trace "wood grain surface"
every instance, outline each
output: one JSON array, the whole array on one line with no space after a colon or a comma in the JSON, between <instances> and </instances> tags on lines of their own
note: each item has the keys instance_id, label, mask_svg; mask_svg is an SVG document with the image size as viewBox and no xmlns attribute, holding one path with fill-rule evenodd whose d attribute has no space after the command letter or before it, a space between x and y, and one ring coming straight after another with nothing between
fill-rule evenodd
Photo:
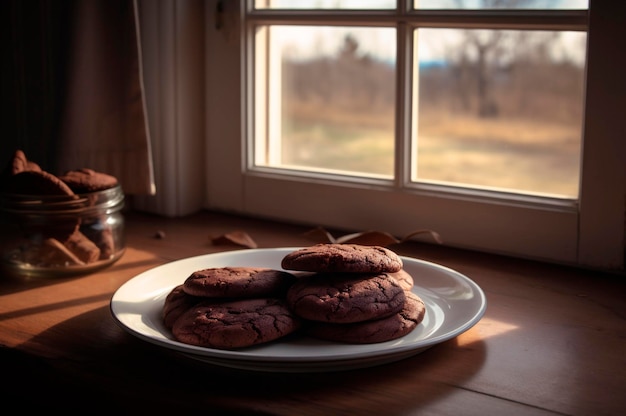
<instances>
[{"instance_id":1,"label":"wood grain surface","mask_svg":"<svg viewBox=\"0 0 626 416\"><path fill-rule=\"evenodd\" d=\"M487 296L488 308L480 323L461 335L402 361L364 369L323 373L272 373L229 369L200 363L135 338L116 324L109 309L110 298L121 285L141 272L173 260L214 252L246 249L235 244L213 244L220 235L242 229L262 248L305 246L313 243L306 235L308 227L206 212L175 219L128 212L126 216L127 251L116 264L92 274L68 278L30 279L3 276L0 280L0 363L4 382L3 405L18 404L20 409L132 413L152 411L187 413L201 411L206 414L311 415L613 415L626 413L626 357L626 277L460 250L421 242L406 242L391 248L399 254L435 262L463 273L481 286Z\"/></svg>"}]
</instances>

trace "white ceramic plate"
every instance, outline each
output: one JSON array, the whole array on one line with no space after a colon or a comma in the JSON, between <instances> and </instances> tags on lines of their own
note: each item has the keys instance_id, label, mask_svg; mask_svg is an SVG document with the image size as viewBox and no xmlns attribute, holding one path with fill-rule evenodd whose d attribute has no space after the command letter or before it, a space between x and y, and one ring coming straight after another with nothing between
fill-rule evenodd
<instances>
[{"instance_id":1,"label":"white ceramic plate","mask_svg":"<svg viewBox=\"0 0 626 416\"><path fill-rule=\"evenodd\" d=\"M451 269L433 263L402 256L405 270L413 276L415 283L413 292L422 298L426 306L426 316L417 328L402 338L382 343L358 345L322 341L303 336L292 336L270 343L234 351L205 348L186 344L174 340L172 334L162 323L161 312L165 298L174 287L182 283L194 271L211 267L239 266L280 268L283 256L299 247L269 249L248 249L204 255L171 262L146 271L129 280L114 293L110 305L113 316L125 330L141 339L206 363L249 370L290 372L329 371L368 367L399 360L416 354L434 345L453 338L468 330L480 320L486 310L486 298L480 287L469 278Z\"/></svg>"}]
</instances>

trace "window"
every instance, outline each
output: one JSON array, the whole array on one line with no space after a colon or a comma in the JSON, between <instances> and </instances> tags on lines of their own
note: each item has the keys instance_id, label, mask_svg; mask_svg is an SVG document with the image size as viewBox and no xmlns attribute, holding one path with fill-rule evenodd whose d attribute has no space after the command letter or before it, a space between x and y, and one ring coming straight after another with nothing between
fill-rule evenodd
<instances>
[{"instance_id":1,"label":"window","mask_svg":"<svg viewBox=\"0 0 626 416\"><path fill-rule=\"evenodd\" d=\"M398 133L411 137L408 163L411 175L404 179L411 184L430 183L497 188L520 192L551 194L560 198L577 199L579 182L586 32L530 30L412 28L413 38L406 41L414 52L402 59L417 62L399 82L401 92L412 90L405 105L397 101L396 88L397 61L396 46L397 29L386 27L311 26L305 25L263 25L256 28L254 75L255 95L254 166L349 173L392 179L402 172L394 172L396 116L399 112L410 119L410 130Z\"/></svg>"},{"instance_id":2,"label":"window","mask_svg":"<svg viewBox=\"0 0 626 416\"><path fill-rule=\"evenodd\" d=\"M295 222L351 230L377 229L401 236L419 227L438 231L447 245L606 269L623 269L624 252L624 153L622 118L624 80L619 69L624 60L615 40L624 36L618 5L595 1L591 5L578 1L510 1L520 8L489 8L449 7L491 3L468 1L362 1L351 7L352 2L311 2L317 9L304 9L304 1L293 2L299 8L285 9L279 1L221 2L222 12L215 15L209 9L207 47L207 198L206 207Z\"/></svg>"}]
</instances>

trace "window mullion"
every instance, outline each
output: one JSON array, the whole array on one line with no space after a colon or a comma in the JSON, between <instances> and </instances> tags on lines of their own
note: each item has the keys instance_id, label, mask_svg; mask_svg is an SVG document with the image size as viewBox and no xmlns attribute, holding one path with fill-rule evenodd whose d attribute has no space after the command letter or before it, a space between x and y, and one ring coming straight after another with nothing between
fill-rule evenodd
<instances>
[{"instance_id":1,"label":"window mullion","mask_svg":"<svg viewBox=\"0 0 626 416\"><path fill-rule=\"evenodd\" d=\"M413 44L410 25L400 21L397 26L397 46L396 69L396 116L395 139L394 182L396 187L402 187L410 181L411 174L410 167L412 166L411 155L411 131L413 123L411 115L412 113L412 101L413 93L412 80Z\"/></svg>"},{"instance_id":2,"label":"window mullion","mask_svg":"<svg viewBox=\"0 0 626 416\"><path fill-rule=\"evenodd\" d=\"M508 29L557 30L582 31L586 30L588 23L588 10L498 10L417 10L409 13L406 18L422 27L428 27L435 28L439 27L452 28Z\"/></svg>"},{"instance_id":3,"label":"window mullion","mask_svg":"<svg viewBox=\"0 0 626 416\"><path fill-rule=\"evenodd\" d=\"M588 10L582 10L411 10L409 2L400 0L397 10L269 10L257 10L249 13L247 17L249 21L266 24L282 24L293 22L300 24L321 25L365 25L392 26L399 22L404 22L426 27L505 29L557 30L580 31L586 30L588 25Z\"/></svg>"}]
</instances>

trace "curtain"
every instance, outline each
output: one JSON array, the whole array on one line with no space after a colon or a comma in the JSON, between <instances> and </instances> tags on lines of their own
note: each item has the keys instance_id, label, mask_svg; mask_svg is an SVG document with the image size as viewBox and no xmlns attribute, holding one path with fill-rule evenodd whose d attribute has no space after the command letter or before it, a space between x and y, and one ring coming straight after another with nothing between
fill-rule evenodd
<instances>
[{"instance_id":1,"label":"curtain","mask_svg":"<svg viewBox=\"0 0 626 416\"><path fill-rule=\"evenodd\" d=\"M71 169L89 168L116 176L127 194L155 195L153 168L142 75L140 43L136 1L130 0L10 0L0 2L2 14L2 42L4 50L2 68L2 118L5 135L2 145L2 160L8 161L16 149L22 149L28 158L52 174L60 174Z\"/></svg>"}]
</instances>

